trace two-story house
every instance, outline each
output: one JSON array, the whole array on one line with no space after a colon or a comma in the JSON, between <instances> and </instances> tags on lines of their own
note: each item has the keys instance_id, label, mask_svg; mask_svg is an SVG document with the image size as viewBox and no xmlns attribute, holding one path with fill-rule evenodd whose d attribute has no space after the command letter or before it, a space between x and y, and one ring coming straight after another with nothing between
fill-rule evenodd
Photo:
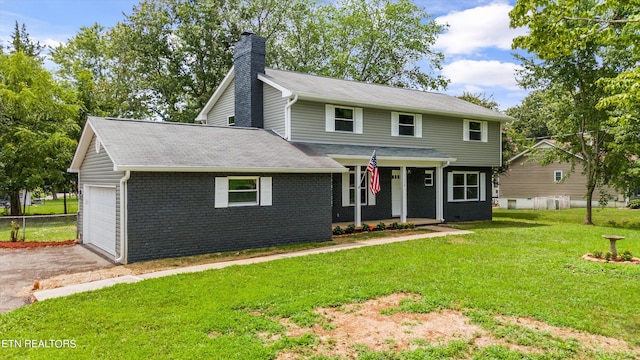
<instances>
[{"instance_id":1,"label":"two-story house","mask_svg":"<svg viewBox=\"0 0 640 360\"><path fill-rule=\"evenodd\" d=\"M491 168L501 165L501 124L510 117L447 95L336 79L265 68L265 40L253 34L244 34L234 51L234 65L196 119L199 124L160 123L117 119L89 118L70 169L79 173L81 196L78 225L84 243L91 244L121 262L268 246L288 243L330 240L333 222L372 223L383 219L432 218L443 222L491 219ZM374 195L369 191L366 167L374 149L377 155L381 191Z\"/></svg>"}]
</instances>

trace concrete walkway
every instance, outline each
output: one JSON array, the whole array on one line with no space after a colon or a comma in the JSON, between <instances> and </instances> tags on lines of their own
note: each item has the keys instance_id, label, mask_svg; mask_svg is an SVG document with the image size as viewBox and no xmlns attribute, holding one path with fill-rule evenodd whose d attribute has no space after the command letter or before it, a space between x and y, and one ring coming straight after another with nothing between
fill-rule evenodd
<instances>
[{"instance_id":1,"label":"concrete walkway","mask_svg":"<svg viewBox=\"0 0 640 360\"><path fill-rule=\"evenodd\" d=\"M440 226L431 226L428 228L438 231L433 233L419 234L400 237L393 237L365 240L353 243L337 245L282 254L271 255L245 259L219 262L185 267L154 272L138 275L129 275L68 286L52 289L37 291L33 295L37 301L66 296L77 293L94 290L115 285L121 283L129 283L138 282L144 280L186 273L200 272L212 269L219 269L235 265L247 265L271 261L281 259L298 257L316 254L327 253L358 248L426 238L439 237L451 235L463 235L472 233L473 232L462 230L457 230Z\"/></svg>"}]
</instances>

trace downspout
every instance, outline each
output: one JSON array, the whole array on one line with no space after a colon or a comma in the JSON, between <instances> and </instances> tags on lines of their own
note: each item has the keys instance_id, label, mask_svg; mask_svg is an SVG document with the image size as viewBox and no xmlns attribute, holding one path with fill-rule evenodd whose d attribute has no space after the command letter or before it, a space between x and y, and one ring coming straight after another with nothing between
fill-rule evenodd
<instances>
[{"instance_id":1,"label":"downspout","mask_svg":"<svg viewBox=\"0 0 640 360\"><path fill-rule=\"evenodd\" d=\"M126 170L125 174L120 180L120 256L114 260L115 262L123 264L127 264L127 251L128 247L127 238L127 183L130 177L130 170Z\"/></svg>"},{"instance_id":2,"label":"downspout","mask_svg":"<svg viewBox=\"0 0 640 360\"><path fill-rule=\"evenodd\" d=\"M289 141L291 140L291 106L295 104L298 100L298 95L295 95L293 99L288 99L287 103L285 107L285 139Z\"/></svg>"}]
</instances>

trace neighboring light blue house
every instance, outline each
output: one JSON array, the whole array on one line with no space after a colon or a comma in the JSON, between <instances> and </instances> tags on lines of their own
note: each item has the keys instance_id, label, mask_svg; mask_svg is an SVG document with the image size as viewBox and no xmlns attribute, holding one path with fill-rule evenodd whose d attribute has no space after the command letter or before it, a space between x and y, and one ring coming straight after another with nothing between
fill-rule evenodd
<instances>
[{"instance_id":1,"label":"neighboring light blue house","mask_svg":"<svg viewBox=\"0 0 640 360\"><path fill-rule=\"evenodd\" d=\"M370 222L397 217L400 223L411 217L430 218L442 221L491 220L491 168L501 165L501 123L511 119L507 116L447 95L335 79L265 68L265 40L253 34L245 34L235 48L234 65L197 118L200 125L150 122L89 117L70 169L78 173L81 196L78 225L84 243L91 244L119 263L293 243L331 240L331 222ZM381 191L374 196L367 188L370 181L364 181L359 192L356 179L361 179L374 148L380 170Z\"/></svg>"}]
</instances>

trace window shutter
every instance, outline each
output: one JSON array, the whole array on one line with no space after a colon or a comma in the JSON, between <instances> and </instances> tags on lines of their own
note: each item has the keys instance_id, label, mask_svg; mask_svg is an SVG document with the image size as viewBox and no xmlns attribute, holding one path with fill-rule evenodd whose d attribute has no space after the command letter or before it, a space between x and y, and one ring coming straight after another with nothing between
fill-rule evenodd
<instances>
[{"instance_id":1,"label":"window shutter","mask_svg":"<svg viewBox=\"0 0 640 360\"><path fill-rule=\"evenodd\" d=\"M484 172L482 172L478 175L480 175L480 180L479 178L480 184L479 183L480 187L479 189L480 193L479 199L480 197L480 201L486 201L486 173Z\"/></svg>"},{"instance_id":2,"label":"window shutter","mask_svg":"<svg viewBox=\"0 0 640 360\"><path fill-rule=\"evenodd\" d=\"M420 138L422 138L422 114L415 114L415 137Z\"/></svg>"},{"instance_id":3,"label":"window shutter","mask_svg":"<svg viewBox=\"0 0 640 360\"><path fill-rule=\"evenodd\" d=\"M260 195L260 206L272 206L272 177L261 177L260 180L260 189L259 187Z\"/></svg>"},{"instance_id":4,"label":"window shutter","mask_svg":"<svg viewBox=\"0 0 640 360\"><path fill-rule=\"evenodd\" d=\"M342 206L347 208L350 204L349 203L349 172L344 172L346 173L342 173Z\"/></svg>"},{"instance_id":5,"label":"window shutter","mask_svg":"<svg viewBox=\"0 0 640 360\"><path fill-rule=\"evenodd\" d=\"M447 179L448 179L447 183L448 193L448 200L449 202L453 200L453 173L451 172L450 171L447 175Z\"/></svg>"},{"instance_id":6,"label":"window shutter","mask_svg":"<svg viewBox=\"0 0 640 360\"><path fill-rule=\"evenodd\" d=\"M355 108L354 115L354 129L356 134L362 134L363 132L363 109L361 108Z\"/></svg>"},{"instance_id":7,"label":"window shutter","mask_svg":"<svg viewBox=\"0 0 640 360\"><path fill-rule=\"evenodd\" d=\"M395 112L391 112L391 136L399 136L399 113Z\"/></svg>"},{"instance_id":8,"label":"window shutter","mask_svg":"<svg viewBox=\"0 0 640 360\"><path fill-rule=\"evenodd\" d=\"M487 121L482 121L481 124L481 141L483 142L487 142L488 140L488 125Z\"/></svg>"},{"instance_id":9,"label":"window shutter","mask_svg":"<svg viewBox=\"0 0 640 360\"><path fill-rule=\"evenodd\" d=\"M366 181L367 181L367 201L368 205L373 206L377 205L376 204L376 195L371 192L370 189L369 185L371 181L371 176L373 175L369 172L367 172L368 174Z\"/></svg>"},{"instance_id":10,"label":"window shutter","mask_svg":"<svg viewBox=\"0 0 640 360\"><path fill-rule=\"evenodd\" d=\"M334 132L335 130L335 107L332 105L327 104L326 106L325 104L325 130L328 132Z\"/></svg>"},{"instance_id":11,"label":"window shutter","mask_svg":"<svg viewBox=\"0 0 640 360\"><path fill-rule=\"evenodd\" d=\"M224 208L228 207L228 181L227 177L215 177L215 208Z\"/></svg>"},{"instance_id":12,"label":"window shutter","mask_svg":"<svg viewBox=\"0 0 640 360\"><path fill-rule=\"evenodd\" d=\"M463 120L463 141L469 141L469 121L467 120Z\"/></svg>"}]
</instances>

